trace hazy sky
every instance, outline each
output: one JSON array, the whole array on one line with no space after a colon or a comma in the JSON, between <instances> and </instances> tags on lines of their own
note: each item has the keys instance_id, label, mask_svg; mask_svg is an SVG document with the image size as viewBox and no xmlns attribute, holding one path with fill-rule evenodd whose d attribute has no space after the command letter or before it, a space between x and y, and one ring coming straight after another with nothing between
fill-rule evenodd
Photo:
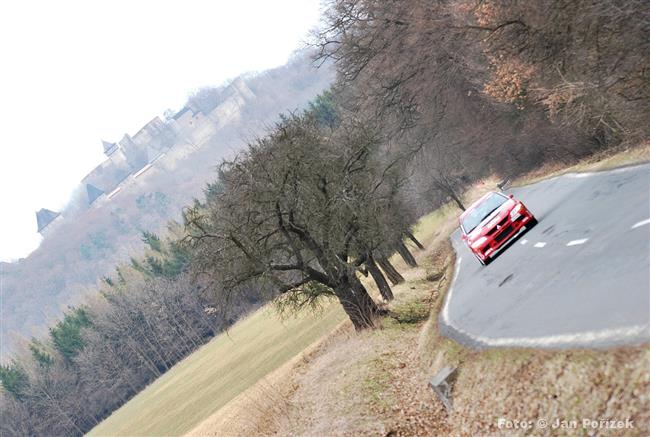
<instances>
[{"instance_id":1,"label":"hazy sky","mask_svg":"<svg viewBox=\"0 0 650 437\"><path fill-rule=\"evenodd\" d=\"M243 72L261 70L284 64L292 51L301 46L309 30L317 24L319 16L319 0L297 0L129 1L3 0L0 7L0 260L10 260L25 256L39 245L40 236L36 231L35 213L39 208L61 209L82 177L103 160L101 140L118 141L124 133L134 134L148 121L168 108L179 110L191 91L205 85L216 85Z\"/></svg>"}]
</instances>

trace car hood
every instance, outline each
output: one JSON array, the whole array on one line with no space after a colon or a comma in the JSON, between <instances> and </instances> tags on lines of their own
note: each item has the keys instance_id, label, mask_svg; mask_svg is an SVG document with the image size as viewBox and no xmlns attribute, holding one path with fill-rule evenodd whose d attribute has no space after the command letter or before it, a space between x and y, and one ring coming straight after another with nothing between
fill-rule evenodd
<instances>
[{"instance_id":1,"label":"car hood","mask_svg":"<svg viewBox=\"0 0 650 437\"><path fill-rule=\"evenodd\" d=\"M482 221L474 230L468 234L468 239L472 242L485 235L499 222L508 216L513 208L517 203L514 199L509 199L484 219Z\"/></svg>"}]
</instances>

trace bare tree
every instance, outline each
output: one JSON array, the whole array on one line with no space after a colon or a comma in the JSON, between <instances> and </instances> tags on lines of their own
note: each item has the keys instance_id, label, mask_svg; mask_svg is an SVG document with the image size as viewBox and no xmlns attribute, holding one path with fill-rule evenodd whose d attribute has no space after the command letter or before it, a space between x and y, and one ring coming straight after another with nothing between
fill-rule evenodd
<instances>
[{"instance_id":1,"label":"bare tree","mask_svg":"<svg viewBox=\"0 0 650 437\"><path fill-rule=\"evenodd\" d=\"M267 136L250 145L248 151L222 167L226 189L212 202L203 207L190 209L186 214L189 241L198 252L200 272L212 272L222 292L228 294L247 284L256 283L260 287L271 287L277 293L291 295L281 300L300 308L324 296L336 296L357 329L373 326L379 309L356 276L357 268L368 261L368 256L380 242L376 237L384 230L380 225L394 192L388 185L391 169L375 167L378 163L374 154L380 144L380 138L366 125L352 123L329 133L321 131L309 115L287 117Z\"/></svg>"},{"instance_id":2,"label":"bare tree","mask_svg":"<svg viewBox=\"0 0 650 437\"><path fill-rule=\"evenodd\" d=\"M646 1L638 0L575 1L557 0L542 2L524 3L513 1L464 1L466 24L473 32L472 36L483 51L490 64L490 74L484 86L485 93L497 100L522 106L541 104L552 119L565 126L581 129L593 139L592 146L605 147L623 141L631 142L646 139L650 122L650 60L647 55L650 48L649 12Z\"/></svg>"}]
</instances>

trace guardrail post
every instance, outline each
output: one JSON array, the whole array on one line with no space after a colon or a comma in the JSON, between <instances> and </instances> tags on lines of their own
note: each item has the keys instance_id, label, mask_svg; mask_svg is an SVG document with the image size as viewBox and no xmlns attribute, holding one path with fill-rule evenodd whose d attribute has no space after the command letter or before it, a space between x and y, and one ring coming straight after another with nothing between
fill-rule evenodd
<instances>
[{"instance_id":1,"label":"guardrail post","mask_svg":"<svg viewBox=\"0 0 650 437\"><path fill-rule=\"evenodd\" d=\"M446 366L433 376L429 382L429 385L443 404L448 413L451 413L452 409L452 402L451 395L452 387L457 375L457 369L454 367Z\"/></svg>"}]
</instances>

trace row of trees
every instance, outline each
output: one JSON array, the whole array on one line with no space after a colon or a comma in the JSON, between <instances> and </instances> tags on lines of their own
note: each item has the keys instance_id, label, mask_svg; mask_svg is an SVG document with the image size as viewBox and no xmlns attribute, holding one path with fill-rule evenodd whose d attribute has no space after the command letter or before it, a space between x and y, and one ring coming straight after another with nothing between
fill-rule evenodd
<instances>
[{"instance_id":1,"label":"row of trees","mask_svg":"<svg viewBox=\"0 0 650 437\"><path fill-rule=\"evenodd\" d=\"M313 35L317 62L334 61L338 77L331 90L315 98L305 111L285 115L266 135L251 142L245 150L220 165L217 180L206 187L205 198L184 209L184 226L174 228L167 239L144 233L148 251L104 281L100 296L70 313L50 331L49 338L31 342L24 353L2 369L2 435L80 435L249 308L273 298L281 310L296 311L317 305L321 299L337 299L357 329L372 328L384 310L358 278L369 274L385 302L393 298L391 286L404 280L388 259L396 251L410 266L416 263L404 241L421 246L410 231L418 216L448 201L464 209L461 192L467 185L489 174L514 175L554 159L569 162L598 151L637 143L648 138L649 115L648 12L641 1L603 0L598 2L561 0L538 2L479 0L403 1L391 0L333 0L326 11L324 26Z\"/></svg>"},{"instance_id":2,"label":"row of trees","mask_svg":"<svg viewBox=\"0 0 650 437\"><path fill-rule=\"evenodd\" d=\"M394 0L335 0L325 14L325 24L314 36L320 60L334 60L338 74L338 82L348 96L343 103L353 113L363 113L377 121L383 132L402 147L418 151L410 179L410 194L426 202L427 208L445 198L459 200L457 194L468 182L492 173L514 175L551 161L572 162L591 153L614 147L631 147L647 139L650 122L650 44L648 23L650 12L643 1L611 0L589 1L559 0L538 1L498 0L416 0L405 2Z\"/></svg>"},{"instance_id":3,"label":"row of trees","mask_svg":"<svg viewBox=\"0 0 650 437\"><path fill-rule=\"evenodd\" d=\"M10 362L0 366L2 419L0 430L1 435L82 435L186 356L234 321L236 313L220 318L210 314L209 299L203 298L201 284L191 280L188 271L190 254L173 239L161 239L150 232L142 235L148 249L142 257L132 259L131 264L119 267L114 277L104 279L98 295L82 306L68 311L62 320L52 327L47 338L34 339ZM240 295L238 312L251 307L256 301Z\"/></svg>"}]
</instances>

